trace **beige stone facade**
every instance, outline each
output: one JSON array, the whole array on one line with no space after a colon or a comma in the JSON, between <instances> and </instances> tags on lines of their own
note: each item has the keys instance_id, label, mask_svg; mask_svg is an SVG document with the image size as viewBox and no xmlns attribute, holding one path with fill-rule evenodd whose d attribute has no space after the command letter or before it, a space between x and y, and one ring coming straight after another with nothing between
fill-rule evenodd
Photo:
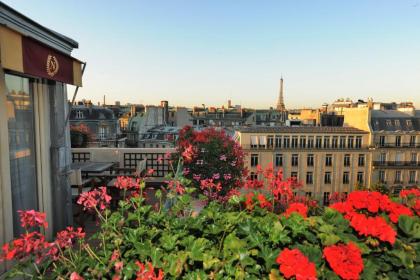
<instances>
[{"instance_id":1,"label":"beige stone facade","mask_svg":"<svg viewBox=\"0 0 420 280\"><path fill-rule=\"evenodd\" d=\"M357 185L370 186L371 154L369 150L369 132L349 127L261 127L259 128L245 128L237 131L237 139L247 154L246 164L253 177L259 164L264 167L272 163L276 170L282 168L286 177L296 177L302 184L302 192L313 197L328 202L328 196L334 192L349 192L355 189Z\"/></svg>"}]
</instances>

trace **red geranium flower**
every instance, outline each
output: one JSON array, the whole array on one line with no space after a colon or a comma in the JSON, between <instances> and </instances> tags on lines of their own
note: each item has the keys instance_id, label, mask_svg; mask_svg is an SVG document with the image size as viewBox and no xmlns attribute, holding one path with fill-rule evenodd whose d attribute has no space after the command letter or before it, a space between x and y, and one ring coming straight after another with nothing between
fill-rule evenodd
<instances>
[{"instance_id":1,"label":"red geranium flower","mask_svg":"<svg viewBox=\"0 0 420 280\"><path fill-rule=\"evenodd\" d=\"M259 204L260 207L262 208L266 208L268 209L272 207L272 205L266 198L263 194L258 194L257 197Z\"/></svg>"},{"instance_id":2,"label":"red geranium flower","mask_svg":"<svg viewBox=\"0 0 420 280\"><path fill-rule=\"evenodd\" d=\"M252 192L249 193L245 195L246 198L245 203L246 209L251 210L254 208L254 203L253 201L254 193Z\"/></svg>"},{"instance_id":3,"label":"red geranium flower","mask_svg":"<svg viewBox=\"0 0 420 280\"><path fill-rule=\"evenodd\" d=\"M136 274L137 277L136 280L163 280L164 274L162 270L160 269L159 268L158 275L156 275L155 270L151 263L147 263L146 265L143 264L138 261L136 261L136 265L137 265L139 269ZM147 269L146 267L147 265Z\"/></svg>"},{"instance_id":4,"label":"red geranium flower","mask_svg":"<svg viewBox=\"0 0 420 280\"><path fill-rule=\"evenodd\" d=\"M309 260L300 250L296 249L291 250L286 248L279 255L275 261L280 265L279 270L285 277L287 279L294 277L298 280L310 280L317 279L316 272L315 264L309 261Z\"/></svg>"},{"instance_id":5,"label":"red geranium flower","mask_svg":"<svg viewBox=\"0 0 420 280\"><path fill-rule=\"evenodd\" d=\"M333 271L343 279L348 279L350 280L359 279L360 275L364 268L363 261L361 255L360 249L352 243L346 244L348 245L342 244L329 246L324 248L323 252L326 259Z\"/></svg>"},{"instance_id":6,"label":"red geranium flower","mask_svg":"<svg viewBox=\"0 0 420 280\"><path fill-rule=\"evenodd\" d=\"M40 226L46 228L48 227L48 223L46 221L46 214L44 213L38 212L34 210L29 210L25 211L21 210L16 211L18 212L20 216L21 226L25 228L30 227Z\"/></svg>"},{"instance_id":7,"label":"red geranium flower","mask_svg":"<svg viewBox=\"0 0 420 280\"><path fill-rule=\"evenodd\" d=\"M99 189L95 189L89 192L82 193L79 197L77 203L84 206L84 210L94 210L95 208L99 211L100 210L104 210L107 206L111 200L111 196L109 196L106 192L106 188L104 187L100 187Z\"/></svg>"},{"instance_id":8,"label":"red geranium flower","mask_svg":"<svg viewBox=\"0 0 420 280\"><path fill-rule=\"evenodd\" d=\"M83 280L85 279L76 272L72 272L70 276L70 280Z\"/></svg>"},{"instance_id":9,"label":"red geranium flower","mask_svg":"<svg viewBox=\"0 0 420 280\"><path fill-rule=\"evenodd\" d=\"M306 205L302 203L291 203L288 208L284 213L286 217L289 217L291 213L297 213L301 215L301 216L305 218L307 217L307 213L308 209Z\"/></svg>"}]
</instances>

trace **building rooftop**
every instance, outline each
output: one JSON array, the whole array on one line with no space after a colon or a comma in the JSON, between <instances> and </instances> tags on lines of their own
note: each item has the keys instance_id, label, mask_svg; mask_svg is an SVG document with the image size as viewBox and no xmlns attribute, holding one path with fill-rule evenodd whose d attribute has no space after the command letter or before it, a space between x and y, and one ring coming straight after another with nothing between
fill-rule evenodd
<instances>
[{"instance_id":1,"label":"building rooftop","mask_svg":"<svg viewBox=\"0 0 420 280\"><path fill-rule=\"evenodd\" d=\"M331 127L323 126L325 127L317 126L300 126L296 127L282 126L275 127L248 127L237 130L242 133L327 133L346 134L350 133L359 134L366 134L369 132L352 127Z\"/></svg>"},{"instance_id":2,"label":"building rooftop","mask_svg":"<svg viewBox=\"0 0 420 280\"><path fill-rule=\"evenodd\" d=\"M411 114L395 110L373 110L371 116L371 126L374 131L420 131L420 112L418 109Z\"/></svg>"}]
</instances>

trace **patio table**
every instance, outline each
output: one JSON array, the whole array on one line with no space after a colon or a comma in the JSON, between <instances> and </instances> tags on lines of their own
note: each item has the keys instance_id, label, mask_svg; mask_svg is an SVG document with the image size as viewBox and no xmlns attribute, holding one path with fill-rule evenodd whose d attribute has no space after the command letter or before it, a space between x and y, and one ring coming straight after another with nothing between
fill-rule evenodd
<instances>
[{"instance_id":1,"label":"patio table","mask_svg":"<svg viewBox=\"0 0 420 280\"><path fill-rule=\"evenodd\" d=\"M91 173L96 174L100 174L106 171L107 171L111 170L115 163L111 162L76 162L71 165L72 170L73 169L80 169L82 173L86 176L87 176Z\"/></svg>"}]
</instances>

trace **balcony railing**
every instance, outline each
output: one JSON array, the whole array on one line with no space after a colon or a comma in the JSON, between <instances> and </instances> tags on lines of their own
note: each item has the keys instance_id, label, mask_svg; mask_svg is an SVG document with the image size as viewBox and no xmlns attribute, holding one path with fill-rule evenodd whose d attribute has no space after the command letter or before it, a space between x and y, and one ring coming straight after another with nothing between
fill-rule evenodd
<instances>
[{"instance_id":1,"label":"balcony railing","mask_svg":"<svg viewBox=\"0 0 420 280\"><path fill-rule=\"evenodd\" d=\"M397 146L395 142L393 143L376 143L373 145L377 148L420 148L420 143L401 143L398 145Z\"/></svg>"},{"instance_id":2,"label":"balcony railing","mask_svg":"<svg viewBox=\"0 0 420 280\"><path fill-rule=\"evenodd\" d=\"M72 162L110 162L115 163L120 168L135 169L138 163L146 158L146 169L152 169L155 171L149 176L163 181L165 176L167 175L170 170L169 162L165 158L165 154L169 153L173 153L177 150L170 148L72 148Z\"/></svg>"},{"instance_id":3,"label":"balcony railing","mask_svg":"<svg viewBox=\"0 0 420 280\"><path fill-rule=\"evenodd\" d=\"M373 161L373 166L380 167L409 167L420 168L420 161Z\"/></svg>"},{"instance_id":4,"label":"balcony railing","mask_svg":"<svg viewBox=\"0 0 420 280\"><path fill-rule=\"evenodd\" d=\"M289 147L270 145L241 145L243 149L248 150L283 150L292 149L297 150L295 149L310 150L353 150L368 149L368 146L365 145L359 146L354 145L353 147L346 147L348 146L342 147L338 146L334 147L330 146L326 147L322 146L315 146L315 145L310 147L306 145L307 146L301 146L299 145L295 146L289 145Z\"/></svg>"}]
</instances>

